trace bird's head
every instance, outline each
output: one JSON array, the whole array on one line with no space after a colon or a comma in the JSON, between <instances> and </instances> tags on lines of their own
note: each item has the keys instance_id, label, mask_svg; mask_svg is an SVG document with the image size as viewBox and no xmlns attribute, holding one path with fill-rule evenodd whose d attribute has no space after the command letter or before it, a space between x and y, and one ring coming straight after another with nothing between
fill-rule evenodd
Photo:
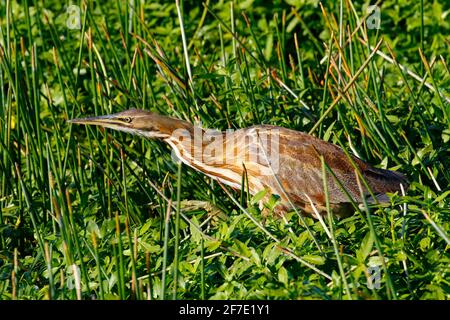
<instances>
[{"instance_id":1,"label":"bird's head","mask_svg":"<svg viewBox=\"0 0 450 320\"><path fill-rule=\"evenodd\" d=\"M67 121L74 124L92 125L96 125L130 133L142 135L149 138L157 138L164 139L170 137L173 131L180 128L189 129L192 125L185 121L143 110L132 109L113 114L93 117L79 118Z\"/></svg>"}]
</instances>

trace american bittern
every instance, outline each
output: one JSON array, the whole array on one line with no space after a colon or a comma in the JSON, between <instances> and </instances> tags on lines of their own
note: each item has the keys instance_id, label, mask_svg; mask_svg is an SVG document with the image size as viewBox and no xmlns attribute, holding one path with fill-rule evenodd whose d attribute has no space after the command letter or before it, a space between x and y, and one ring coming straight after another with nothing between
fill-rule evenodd
<instances>
[{"instance_id":1,"label":"american bittern","mask_svg":"<svg viewBox=\"0 0 450 320\"><path fill-rule=\"evenodd\" d=\"M265 125L258 125L234 131L221 132L203 129L185 121L142 110L132 109L115 114L70 120L71 123L95 125L141 135L147 138L161 139L170 145L178 158L187 165L219 181L236 189L241 189L243 174L247 179L247 185L251 195L265 189L270 193L281 197L276 209L280 213L291 210L293 206L314 217L314 208L321 214L326 212L325 198L322 169L322 157L335 176L327 175L327 182L330 206L335 214L344 215L350 214L351 202L361 203L361 189L370 202L376 201L370 195L372 194L381 202L387 201L386 193L393 193L400 190L400 183L407 187L407 181L401 173L375 168L354 156L348 157L339 147L304 133L280 127ZM355 167L359 170L372 193L362 183L358 184Z\"/></svg>"}]
</instances>

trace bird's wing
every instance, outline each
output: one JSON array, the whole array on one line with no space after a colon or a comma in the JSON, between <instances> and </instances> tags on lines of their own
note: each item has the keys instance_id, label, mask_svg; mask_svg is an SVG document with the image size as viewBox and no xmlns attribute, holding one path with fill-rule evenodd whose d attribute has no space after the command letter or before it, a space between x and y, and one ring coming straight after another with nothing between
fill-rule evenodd
<instances>
[{"instance_id":1,"label":"bird's wing","mask_svg":"<svg viewBox=\"0 0 450 320\"><path fill-rule=\"evenodd\" d=\"M349 196L341 189L340 184L344 186L350 196L357 202L360 198L360 193L357 185L353 166L341 148L304 133L280 127L266 126L257 128L259 135L265 133L272 132L271 136L278 136L278 142L268 146L268 153L274 155L278 154L278 161L275 173L278 179L278 182L273 177L266 177L265 180L279 195L287 194L293 202L309 202L308 196L314 203L325 203L325 196L323 186L323 181L322 168L320 156L324 157L325 162L333 172L340 183L327 172L327 183L330 203L335 203L350 202ZM353 159L360 170L363 168L364 163L355 157ZM269 148L274 146L277 147L275 151ZM284 190L280 190L280 182Z\"/></svg>"}]
</instances>

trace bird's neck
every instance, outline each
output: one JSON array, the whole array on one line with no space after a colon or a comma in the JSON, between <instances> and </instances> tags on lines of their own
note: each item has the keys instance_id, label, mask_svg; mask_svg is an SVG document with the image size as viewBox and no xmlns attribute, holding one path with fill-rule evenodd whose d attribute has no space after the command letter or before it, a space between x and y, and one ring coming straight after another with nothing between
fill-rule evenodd
<instances>
[{"instance_id":1,"label":"bird's neck","mask_svg":"<svg viewBox=\"0 0 450 320\"><path fill-rule=\"evenodd\" d=\"M209 141L205 141L206 137L205 130L197 126L192 125L191 123L186 122L181 126L177 126L166 138L162 139L171 146L176 156L181 160L187 164L195 163L202 160L204 150L206 146Z\"/></svg>"},{"instance_id":2,"label":"bird's neck","mask_svg":"<svg viewBox=\"0 0 450 320\"><path fill-rule=\"evenodd\" d=\"M172 156L173 160L177 162L180 160L185 164L223 183L238 189L240 188L240 183L242 175L242 164L234 163L233 156L227 158L227 153L235 153L232 151L228 150L231 144L227 144L227 140L223 132L212 130L205 130L199 127L191 125L192 127L175 130L170 137L163 140L173 148Z\"/></svg>"}]
</instances>

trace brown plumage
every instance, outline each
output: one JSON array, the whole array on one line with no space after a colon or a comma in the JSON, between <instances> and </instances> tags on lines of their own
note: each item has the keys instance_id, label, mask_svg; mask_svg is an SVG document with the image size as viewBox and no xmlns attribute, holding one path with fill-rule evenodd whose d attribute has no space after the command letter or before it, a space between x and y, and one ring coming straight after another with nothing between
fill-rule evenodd
<instances>
[{"instance_id":1,"label":"brown plumage","mask_svg":"<svg viewBox=\"0 0 450 320\"><path fill-rule=\"evenodd\" d=\"M348 193L343 192L339 184L331 175L327 173L327 182L330 204L335 214L347 215L353 212L349 195L355 203L361 203L361 196L352 162L339 147L302 132L269 125L259 125L230 132L221 132L202 129L185 121L141 110L132 109L120 113L104 116L71 120L72 123L97 125L142 135L148 138L161 139L170 145L179 159L189 166L236 189L241 189L242 176L246 174L250 193L254 194L264 189L280 197L280 202L275 211L282 212L292 209L292 205L300 209L307 214L315 216L311 201L317 211L322 214L326 212L322 173L321 156ZM409 183L401 173L375 168L354 156L350 156L366 181L377 200L371 198L368 190L363 186L364 194L370 202L387 200L386 193L400 192L400 183L406 188Z\"/></svg>"}]
</instances>

